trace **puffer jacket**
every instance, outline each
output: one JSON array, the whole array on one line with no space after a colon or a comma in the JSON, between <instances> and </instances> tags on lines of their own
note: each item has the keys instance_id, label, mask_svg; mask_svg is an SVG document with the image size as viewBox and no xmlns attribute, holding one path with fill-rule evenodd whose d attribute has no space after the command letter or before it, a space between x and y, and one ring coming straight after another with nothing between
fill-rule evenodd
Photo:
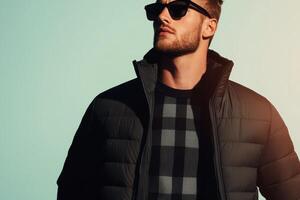
<instances>
[{"instance_id":1,"label":"puffer jacket","mask_svg":"<svg viewBox=\"0 0 300 200\"><path fill-rule=\"evenodd\" d=\"M210 125L209 132L214 152L212 156L217 190L217 200L258 200L258 189L267 200L300 200L300 165L286 126L275 107L264 97L249 89L228 79L234 62L221 56L213 50L209 50L207 60L207 72L202 76L200 84L202 88L195 98L203 101L206 106ZM152 48L141 61L133 61L134 68L138 77L105 91L96 96L88 107L76 132L61 173L57 181L58 187L57 200L147 200L147 193L148 173L151 154L151 131L154 103L154 90L157 77L159 55Z\"/></svg>"}]
</instances>

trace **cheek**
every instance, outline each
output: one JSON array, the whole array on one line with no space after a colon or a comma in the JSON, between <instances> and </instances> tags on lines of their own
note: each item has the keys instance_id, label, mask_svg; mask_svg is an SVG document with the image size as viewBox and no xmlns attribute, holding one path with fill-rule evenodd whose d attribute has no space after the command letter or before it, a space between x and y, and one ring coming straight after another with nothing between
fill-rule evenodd
<instances>
[{"instance_id":1,"label":"cheek","mask_svg":"<svg viewBox=\"0 0 300 200\"><path fill-rule=\"evenodd\" d=\"M192 22L187 22L185 23L184 21L183 25L182 25L178 27L178 31L177 33L178 37L186 36L191 35L200 34L200 30L201 30L199 26L199 24L197 24L194 22L190 23Z\"/></svg>"},{"instance_id":2,"label":"cheek","mask_svg":"<svg viewBox=\"0 0 300 200\"><path fill-rule=\"evenodd\" d=\"M195 13L189 12L191 13L187 13L187 15L177 22L176 25L178 28L178 32L180 35L186 33L195 33L195 32L199 33L201 29L202 23L200 16Z\"/></svg>"}]
</instances>

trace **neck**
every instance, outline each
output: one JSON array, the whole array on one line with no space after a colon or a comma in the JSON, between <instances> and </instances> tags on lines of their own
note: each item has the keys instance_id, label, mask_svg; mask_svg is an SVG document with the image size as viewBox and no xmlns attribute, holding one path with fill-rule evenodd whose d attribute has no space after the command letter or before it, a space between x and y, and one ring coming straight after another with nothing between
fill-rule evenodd
<instances>
[{"instance_id":1,"label":"neck","mask_svg":"<svg viewBox=\"0 0 300 200\"><path fill-rule=\"evenodd\" d=\"M172 88L179 89L192 89L200 80L203 74L205 73L207 64L207 49L200 48L195 51L189 54L182 55L175 57L169 57L165 55L162 56L159 63L159 77L160 81Z\"/></svg>"}]
</instances>

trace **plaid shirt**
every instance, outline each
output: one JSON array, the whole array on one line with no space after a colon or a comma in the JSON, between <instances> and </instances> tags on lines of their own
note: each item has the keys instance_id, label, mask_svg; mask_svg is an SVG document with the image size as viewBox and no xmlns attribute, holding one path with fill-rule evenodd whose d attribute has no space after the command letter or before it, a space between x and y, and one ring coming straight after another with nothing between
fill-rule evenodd
<instances>
[{"instance_id":1,"label":"plaid shirt","mask_svg":"<svg viewBox=\"0 0 300 200\"><path fill-rule=\"evenodd\" d=\"M199 149L199 144L194 121L194 117L191 106L190 99L193 90L178 90L167 86L159 82L158 81L156 90L152 137L152 150L149 174L149 200L196 200L197 190L197 176Z\"/></svg>"}]
</instances>

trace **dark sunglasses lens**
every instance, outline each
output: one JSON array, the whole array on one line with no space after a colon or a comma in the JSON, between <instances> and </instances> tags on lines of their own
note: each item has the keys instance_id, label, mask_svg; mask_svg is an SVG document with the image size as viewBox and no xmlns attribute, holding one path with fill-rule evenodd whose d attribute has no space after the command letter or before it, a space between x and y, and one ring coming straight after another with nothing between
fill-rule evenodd
<instances>
[{"instance_id":1,"label":"dark sunglasses lens","mask_svg":"<svg viewBox=\"0 0 300 200\"><path fill-rule=\"evenodd\" d=\"M175 1L171 3L168 6L169 12L172 18L175 19L179 19L185 15L187 11L188 7L188 4L184 1Z\"/></svg>"},{"instance_id":2,"label":"dark sunglasses lens","mask_svg":"<svg viewBox=\"0 0 300 200\"><path fill-rule=\"evenodd\" d=\"M162 5L159 3L155 3L147 5L146 4L145 8L148 21L149 20L155 20L163 9L163 5Z\"/></svg>"}]
</instances>

